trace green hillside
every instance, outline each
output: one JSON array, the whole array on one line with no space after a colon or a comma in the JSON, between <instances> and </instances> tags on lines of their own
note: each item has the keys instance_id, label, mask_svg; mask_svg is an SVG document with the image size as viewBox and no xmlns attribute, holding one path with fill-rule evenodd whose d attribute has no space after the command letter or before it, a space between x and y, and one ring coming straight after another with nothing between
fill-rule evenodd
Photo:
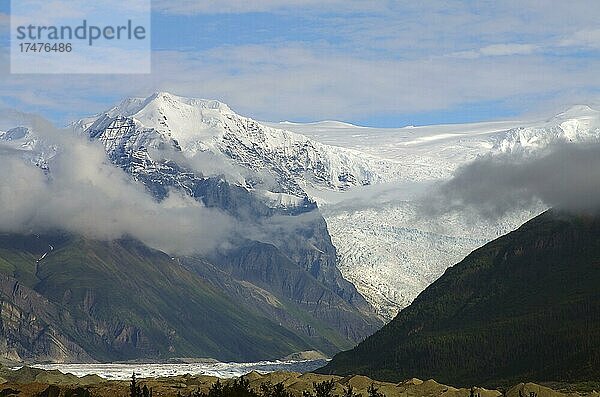
<instances>
[{"instance_id":1,"label":"green hillside","mask_svg":"<svg viewBox=\"0 0 600 397\"><path fill-rule=\"evenodd\" d=\"M413 377L436 380L461 385L480 384L495 385L518 381L572 381L600 379L600 218L593 216L573 216L549 211L526 223L517 230L482 247L448 270L390 323L353 349L337 355L321 372L341 374L359 373L380 379L397 381Z\"/></svg>"},{"instance_id":2,"label":"green hillside","mask_svg":"<svg viewBox=\"0 0 600 397\"><path fill-rule=\"evenodd\" d=\"M0 271L4 276L0 302L3 306L0 316L3 336L7 341L6 351L13 351L22 359L34 359L43 353L51 360L73 360L68 350L81 353L81 349L94 359L111 361L147 357L213 357L223 360L255 360L285 356L292 352L316 348L311 343L263 315L240 304L166 254L148 248L133 240L103 242L68 236L26 236L4 235L0 237ZM60 351L62 356L55 357L53 351ZM21 291L17 299L14 292ZM17 312L18 322L13 321Z\"/></svg>"}]
</instances>

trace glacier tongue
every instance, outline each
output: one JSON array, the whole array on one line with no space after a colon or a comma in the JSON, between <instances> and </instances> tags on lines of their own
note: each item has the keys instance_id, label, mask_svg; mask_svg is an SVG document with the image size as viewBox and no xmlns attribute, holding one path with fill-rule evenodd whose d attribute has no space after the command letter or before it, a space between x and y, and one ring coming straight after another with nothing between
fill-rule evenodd
<instances>
[{"instance_id":1,"label":"glacier tongue","mask_svg":"<svg viewBox=\"0 0 600 397\"><path fill-rule=\"evenodd\" d=\"M339 266L343 276L355 285L359 291L376 309L381 316L389 320L397 314L398 310L406 306L426 287L443 273L446 268L462 260L465 255L489 241L514 229L538 213L534 207L493 222L487 221L471 214L455 214L436 218L424 216L418 209L418 202L399 201L388 203L375 203L371 208L358 209L330 206L325 206L322 211L340 259Z\"/></svg>"}]
</instances>

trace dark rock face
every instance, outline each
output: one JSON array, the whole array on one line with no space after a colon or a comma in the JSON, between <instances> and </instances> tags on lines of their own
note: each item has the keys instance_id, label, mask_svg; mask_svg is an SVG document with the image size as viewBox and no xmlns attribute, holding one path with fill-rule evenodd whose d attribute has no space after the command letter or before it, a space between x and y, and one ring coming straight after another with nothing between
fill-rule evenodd
<instances>
[{"instance_id":1,"label":"dark rock face","mask_svg":"<svg viewBox=\"0 0 600 397\"><path fill-rule=\"evenodd\" d=\"M524 224L521 228L482 247L448 270L390 323L352 350L338 354L322 371L341 374L358 373L396 380L412 377L431 378L467 385L475 383L497 385L516 380L557 381L578 381L596 379L600 376L600 233L600 217L594 215L578 216L549 211Z\"/></svg>"},{"instance_id":2,"label":"dark rock face","mask_svg":"<svg viewBox=\"0 0 600 397\"><path fill-rule=\"evenodd\" d=\"M58 305L51 302L41 295L19 283L16 279L0 274L0 331L2 335L0 339L0 349L3 359L19 361L36 359L37 360L62 362L71 360L84 362L91 361L91 358L71 337L64 320L69 318L68 313Z\"/></svg>"},{"instance_id":3,"label":"dark rock face","mask_svg":"<svg viewBox=\"0 0 600 397\"><path fill-rule=\"evenodd\" d=\"M322 338L324 334L339 334L343 345L355 343L363 339L364 335L375 331L373 320L369 321L369 312L363 313L304 269L300 268L273 245L252 241L247 243L217 259L214 266L208 266L188 258L183 262L191 269L220 285L234 295L254 295L255 306L267 315L276 317L280 323L288 324L290 328L301 335L312 338ZM231 284L224 282L228 278L240 281L232 288ZM335 350L335 346L331 345L331 350ZM220 271L215 274L215 267Z\"/></svg>"}]
</instances>

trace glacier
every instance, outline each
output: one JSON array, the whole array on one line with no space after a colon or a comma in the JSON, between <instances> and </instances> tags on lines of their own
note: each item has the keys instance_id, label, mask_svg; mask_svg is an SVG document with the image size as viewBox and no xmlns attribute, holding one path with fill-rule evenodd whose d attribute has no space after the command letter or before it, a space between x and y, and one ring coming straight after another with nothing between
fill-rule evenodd
<instances>
[{"instance_id":1,"label":"glacier","mask_svg":"<svg viewBox=\"0 0 600 397\"><path fill-rule=\"evenodd\" d=\"M485 155L514 154L533 156L556 144L598 142L600 138L600 111L585 105L579 105L548 119L396 128L370 128L332 121L302 124L288 122L268 124L274 127L286 128L326 144L348 148L389 161L398 169L393 180L383 184L377 190L373 185L335 194L319 191L312 192L321 209L338 252L340 269L344 277L356 285L358 289L386 320L391 319L449 267L483 244L512 230L545 209L542 203L510 212L499 219L488 219L468 209L429 216L419 209L422 201L436 184L448 180L459 167Z\"/></svg>"},{"instance_id":2,"label":"glacier","mask_svg":"<svg viewBox=\"0 0 600 397\"><path fill-rule=\"evenodd\" d=\"M297 372L305 373L313 371L325 365L329 360L320 359L318 360L310 360L288 361L283 360L252 362L245 363L209 361L205 362L183 363L158 363L154 364L140 363L117 363L95 364L39 364L32 367L50 371L54 370L75 375L79 377L90 375L96 375L109 380L129 380L134 372L138 378L154 378L178 376L187 374L213 376L221 378L230 378L243 376L251 372L266 373L278 371Z\"/></svg>"}]
</instances>

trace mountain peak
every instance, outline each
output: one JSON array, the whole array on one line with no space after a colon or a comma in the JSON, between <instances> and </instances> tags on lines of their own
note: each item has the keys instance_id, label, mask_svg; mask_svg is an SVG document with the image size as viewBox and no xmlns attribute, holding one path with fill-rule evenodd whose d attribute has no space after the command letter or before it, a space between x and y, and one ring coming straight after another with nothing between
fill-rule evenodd
<instances>
[{"instance_id":1,"label":"mountain peak","mask_svg":"<svg viewBox=\"0 0 600 397\"><path fill-rule=\"evenodd\" d=\"M0 132L0 139L8 141L12 141L22 139L29 135L31 131L28 127L20 126L8 130L8 131L4 132Z\"/></svg>"},{"instance_id":2,"label":"mountain peak","mask_svg":"<svg viewBox=\"0 0 600 397\"><path fill-rule=\"evenodd\" d=\"M220 101L212 99L206 99L186 97L175 95L171 93L163 91L159 91L154 93L145 100L149 103L152 102L157 102L164 105L176 106L185 105L198 108L218 110L224 113L232 113L232 112L228 105Z\"/></svg>"},{"instance_id":3,"label":"mountain peak","mask_svg":"<svg viewBox=\"0 0 600 397\"><path fill-rule=\"evenodd\" d=\"M227 105L217 100L183 97L168 92L158 91L147 97L132 97L124 99L120 104L112 108L105 113L111 120L120 117L130 118L144 127L152 129L175 139L182 145L194 145L198 142L222 133L223 127L228 118L236 115Z\"/></svg>"},{"instance_id":4,"label":"mountain peak","mask_svg":"<svg viewBox=\"0 0 600 397\"><path fill-rule=\"evenodd\" d=\"M600 117L600 111L595 109L588 105L584 104L577 104L579 105L574 105L565 110L554 117L555 120L561 120L579 118Z\"/></svg>"},{"instance_id":5,"label":"mountain peak","mask_svg":"<svg viewBox=\"0 0 600 397\"><path fill-rule=\"evenodd\" d=\"M225 104L217 100L185 97L162 91L158 91L147 97L130 97L123 100L116 106L107 111L107 114L112 117L118 116L140 118L138 116L150 113L169 113L174 112L191 114L204 111L211 112L217 112L223 114L233 114L233 111Z\"/></svg>"}]
</instances>

